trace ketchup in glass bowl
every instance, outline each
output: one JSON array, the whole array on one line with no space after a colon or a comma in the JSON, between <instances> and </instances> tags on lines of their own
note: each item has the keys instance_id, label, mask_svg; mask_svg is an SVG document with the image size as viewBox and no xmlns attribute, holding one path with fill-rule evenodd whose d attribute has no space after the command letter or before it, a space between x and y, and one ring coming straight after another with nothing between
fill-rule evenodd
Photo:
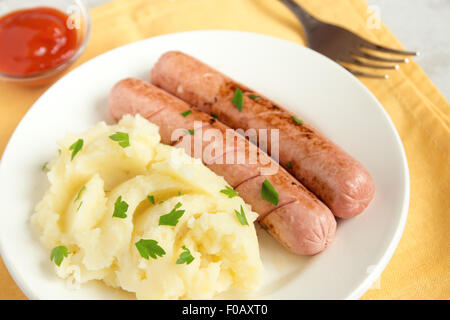
<instances>
[{"instance_id":1,"label":"ketchup in glass bowl","mask_svg":"<svg viewBox=\"0 0 450 320\"><path fill-rule=\"evenodd\" d=\"M44 84L53 79L72 64L81 54L85 49L90 32L90 22L86 8L81 0L65 1L32 1L0 0L0 79L34 85Z\"/></svg>"}]
</instances>

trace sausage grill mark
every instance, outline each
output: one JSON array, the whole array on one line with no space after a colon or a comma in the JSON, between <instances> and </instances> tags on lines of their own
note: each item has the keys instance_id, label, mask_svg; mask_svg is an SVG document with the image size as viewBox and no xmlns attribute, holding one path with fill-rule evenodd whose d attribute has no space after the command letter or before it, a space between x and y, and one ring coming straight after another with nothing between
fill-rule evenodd
<instances>
[{"instance_id":1,"label":"sausage grill mark","mask_svg":"<svg viewBox=\"0 0 450 320\"><path fill-rule=\"evenodd\" d=\"M290 200L286 202L282 203L266 212L266 213L261 214L259 218L257 219L262 219L272 213L276 210L277 210L285 206L287 206L299 200L293 199L295 200Z\"/></svg>"},{"instance_id":2,"label":"sausage grill mark","mask_svg":"<svg viewBox=\"0 0 450 320\"><path fill-rule=\"evenodd\" d=\"M258 177L261 176L261 173L258 173L258 174L248 177L238 183L234 186L232 187L235 189L237 188L246 182L253 179Z\"/></svg>"},{"instance_id":3,"label":"sausage grill mark","mask_svg":"<svg viewBox=\"0 0 450 320\"><path fill-rule=\"evenodd\" d=\"M147 118L149 120L156 115L161 112L165 109L167 108L165 107L162 108L154 112L145 118Z\"/></svg>"}]
</instances>

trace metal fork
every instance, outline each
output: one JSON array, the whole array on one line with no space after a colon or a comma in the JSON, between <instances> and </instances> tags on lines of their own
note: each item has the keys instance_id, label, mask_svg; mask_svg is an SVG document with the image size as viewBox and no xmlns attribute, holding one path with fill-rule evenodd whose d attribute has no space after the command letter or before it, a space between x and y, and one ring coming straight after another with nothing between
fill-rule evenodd
<instances>
[{"instance_id":1,"label":"metal fork","mask_svg":"<svg viewBox=\"0 0 450 320\"><path fill-rule=\"evenodd\" d=\"M363 49L371 49L379 52L409 56L415 56L420 54L417 52L405 51L394 49L379 45L362 38L356 34L348 30L338 26L320 21L314 17L293 0L279 0L289 9L294 13L303 26L305 31L307 44L310 48L321 53L340 64L345 63L358 66L379 69L399 69L398 63L409 63L409 58L397 58L385 57L373 54ZM387 74L382 75L363 72L354 70L345 65L343 65L347 70L357 76L361 76L375 78L390 78ZM390 64L385 64L373 63L375 61Z\"/></svg>"}]
</instances>

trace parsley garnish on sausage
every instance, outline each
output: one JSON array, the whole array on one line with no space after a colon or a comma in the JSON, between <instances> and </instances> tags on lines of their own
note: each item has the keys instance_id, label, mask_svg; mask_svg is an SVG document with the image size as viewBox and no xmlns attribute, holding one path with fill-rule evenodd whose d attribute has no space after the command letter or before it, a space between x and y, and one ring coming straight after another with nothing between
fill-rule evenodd
<instances>
[{"instance_id":1,"label":"parsley garnish on sausage","mask_svg":"<svg viewBox=\"0 0 450 320\"><path fill-rule=\"evenodd\" d=\"M243 108L244 103L243 94L243 93L238 87L235 91L234 96L232 100L233 105L241 112Z\"/></svg>"},{"instance_id":2,"label":"parsley garnish on sausage","mask_svg":"<svg viewBox=\"0 0 450 320\"><path fill-rule=\"evenodd\" d=\"M294 116L292 116L293 121L298 124L301 125L303 125L303 121Z\"/></svg>"},{"instance_id":3,"label":"parsley garnish on sausage","mask_svg":"<svg viewBox=\"0 0 450 320\"><path fill-rule=\"evenodd\" d=\"M191 110L187 110L187 111L181 113L182 116L185 117L190 116L188 115L192 114L192 111Z\"/></svg>"},{"instance_id":4,"label":"parsley garnish on sausage","mask_svg":"<svg viewBox=\"0 0 450 320\"><path fill-rule=\"evenodd\" d=\"M274 205L278 205L279 201L279 195L278 193L272 184L266 179L265 180L262 185L261 192L261 196L263 200L266 200Z\"/></svg>"}]
</instances>

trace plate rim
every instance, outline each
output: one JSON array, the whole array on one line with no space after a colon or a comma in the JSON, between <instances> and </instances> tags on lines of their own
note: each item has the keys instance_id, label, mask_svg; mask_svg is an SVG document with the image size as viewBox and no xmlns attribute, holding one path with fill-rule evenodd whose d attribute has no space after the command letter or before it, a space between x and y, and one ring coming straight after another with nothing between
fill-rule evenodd
<instances>
[{"instance_id":1,"label":"plate rim","mask_svg":"<svg viewBox=\"0 0 450 320\"><path fill-rule=\"evenodd\" d=\"M349 300L355 300L360 299L380 276L391 259L396 250L404 232L409 211L410 197L410 181L409 168L405 150L399 134L392 120L387 112L372 92L357 78L342 66L323 55L309 48L292 41L277 37L260 33L246 31L234 30L209 29L207 30L196 30L170 33L151 37L122 45L102 53L80 64L65 74L51 85L48 89L43 92L27 111L20 121L10 137L0 160L0 178L4 175L4 168L2 159L7 155L11 142L23 124L24 120L28 118L31 111L40 101L51 90L67 77L82 67L91 64L95 64L98 59L102 59L106 55L112 54L126 47L131 46L161 38L168 38L185 34L200 33L221 33L238 34L255 37L267 38L297 46L313 55L319 56L335 65L342 72L355 84L367 94L370 96L386 119L393 132L396 142L400 147L400 155L402 160L405 190L402 201L402 206L398 224L390 242L383 254L375 266L352 292L348 296L342 299ZM0 255L8 272L15 283L29 300L40 300L39 296L35 295L32 289L28 287L25 280L18 274L8 256L5 255L4 244L0 236Z\"/></svg>"}]
</instances>

